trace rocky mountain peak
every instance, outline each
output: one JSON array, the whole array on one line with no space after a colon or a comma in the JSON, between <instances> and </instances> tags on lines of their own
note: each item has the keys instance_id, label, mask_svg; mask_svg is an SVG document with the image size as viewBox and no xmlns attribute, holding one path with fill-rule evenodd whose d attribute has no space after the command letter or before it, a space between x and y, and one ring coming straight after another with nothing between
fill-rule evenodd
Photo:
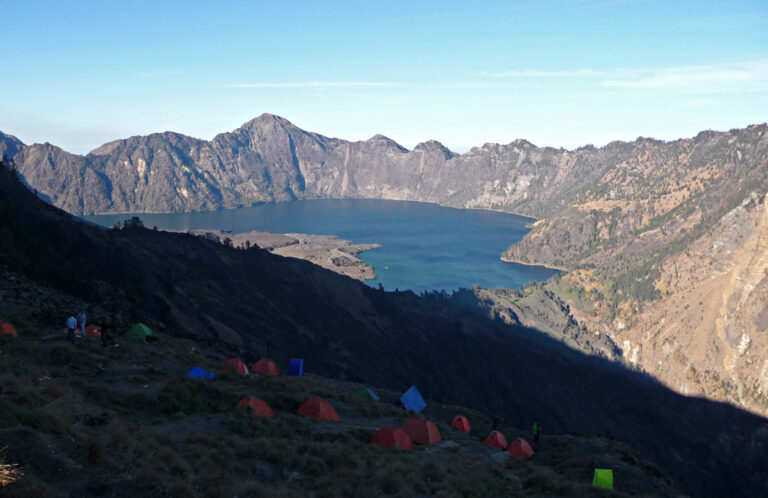
<instances>
[{"instance_id":1,"label":"rocky mountain peak","mask_svg":"<svg viewBox=\"0 0 768 498\"><path fill-rule=\"evenodd\" d=\"M453 153L440 142L435 140L430 140L417 144L413 149L413 151L436 152L441 154L447 159L453 158Z\"/></svg>"}]
</instances>

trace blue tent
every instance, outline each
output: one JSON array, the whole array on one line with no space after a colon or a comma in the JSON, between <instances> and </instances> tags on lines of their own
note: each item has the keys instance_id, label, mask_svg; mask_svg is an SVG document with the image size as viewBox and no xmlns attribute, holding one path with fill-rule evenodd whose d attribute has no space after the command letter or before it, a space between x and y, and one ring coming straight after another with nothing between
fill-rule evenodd
<instances>
[{"instance_id":1,"label":"blue tent","mask_svg":"<svg viewBox=\"0 0 768 498\"><path fill-rule=\"evenodd\" d=\"M288 371L288 375L299 376L304 376L304 359L294 359L296 358L290 360L289 365Z\"/></svg>"},{"instance_id":2,"label":"blue tent","mask_svg":"<svg viewBox=\"0 0 768 498\"><path fill-rule=\"evenodd\" d=\"M198 366L195 366L188 372L186 376L192 378L198 379L209 380L215 378L216 374L208 371Z\"/></svg>"},{"instance_id":3,"label":"blue tent","mask_svg":"<svg viewBox=\"0 0 768 498\"><path fill-rule=\"evenodd\" d=\"M413 385L400 397L400 401L404 407L408 410L412 410L417 413L420 413L427 405L416 386Z\"/></svg>"}]
</instances>

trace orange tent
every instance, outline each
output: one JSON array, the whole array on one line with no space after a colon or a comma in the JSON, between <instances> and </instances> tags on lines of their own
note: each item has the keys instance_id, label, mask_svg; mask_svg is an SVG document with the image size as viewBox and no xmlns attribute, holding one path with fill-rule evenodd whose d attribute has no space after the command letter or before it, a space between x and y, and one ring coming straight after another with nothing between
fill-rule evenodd
<instances>
[{"instance_id":1,"label":"orange tent","mask_svg":"<svg viewBox=\"0 0 768 498\"><path fill-rule=\"evenodd\" d=\"M237 407L239 409L245 409L253 416L264 416L270 419L274 418L274 413L268 404L264 401L255 397L247 397L249 398L244 398L239 401Z\"/></svg>"},{"instance_id":2,"label":"orange tent","mask_svg":"<svg viewBox=\"0 0 768 498\"><path fill-rule=\"evenodd\" d=\"M463 433L469 433L471 429L471 425L466 417L462 415L456 415L451 423L451 427L458 430Z\"/></svg>"},{"instance_id":3,"label":"orange tent","mask_svg":"<svg viewBox=\"0 0 768 498\"><path fill-rule=\"evenodd\" d=\"M300 406L296 413L318 419L319 420L326 420L339 422L340 418L331 403L316 397L310 399Z\"/></svg>"},{"instance_id":4,"label":"orange tent","mask_svg":"<svg viewBox=\"0 0 768 498\"><path fill-rule=\"evenodd\" d=\"M483 445L497 448L503 450L508 446L505 436L500 432L494 430L489 434L483 442Z\"/></svg>"},{"instance_id":5,"label":"orange tent","mask_svg":"<svg viewBox=\"0 0 768 498\"><path fill-rule=\"evenodd\" d=\"M101 334L101 327L96 325L89 325L85 327L85 334L89 336L100 336Z\"/></svg>"},{"instance_id":6,"label":"orange tent","mask_svg":"<svg viewBox=\"0 0 768 498\"><path fill-rule=\"evenodd\" d=\"M223 371L229 371L245 375L249 373L247 368L245 364L240 360L236 358L232 358L227 360L221 365L220 370Z\"/></svg>"},{"instance_id":7,"label":"orange tent","mask_svg":"<svg viewBox=\"0 0 768 498\"><path fill-rule=\"evenodd\" d=\"M260 374L261 375L267 375L274 376L278 375L278 368L272 360L266 359L261 359L254 363L251 367L251 372Z\"/></svg>"},{"instance_id":8,"label":"orange tent","mask_svg":"<svg viewBox=\"0 0 768 498\"><path fill-rule=\"evenodd\" d=\"M413 448L413 443L408 435L404 430L399 428L394 429L390 426L385 426L374 434L369 443L372 444L378 444L388 449L393 446L406 450L409 450Z\"/></svg>"},{"instance_id":9,"label":"orange tent","mask_svg":"<svg viewBox=\"0 0 768 498\"><path fill-rule=\"evenodd\" d=\"M10 335L16 338L18 338L18 334L14 327L9 323L5 322L0 322L0 335Z\"/></svg>"},{"instance_id":10,"label":"orange tent","mask_svg":"<svg viewBox=\"0 0 768 498\"><path fill-rule=\"evenodd\" d=\"M522 458L527 459L531 458L534 454L534 450L526 440L522 438L519 438L514 441L508 446L507 450L513 458Z\"/></svg>"},{"instance_id":11,"label":"orange tent","mask_svg":"<svg viewBox=\"0 0 768 498\"><path fill-rule=\"evenodd\" d=\"M402 427L402 428L415 444L430 445L436 444L442 441L442 437L438 429L433 422L418 418L411 418Z\"/></svg>"}]
</instances>

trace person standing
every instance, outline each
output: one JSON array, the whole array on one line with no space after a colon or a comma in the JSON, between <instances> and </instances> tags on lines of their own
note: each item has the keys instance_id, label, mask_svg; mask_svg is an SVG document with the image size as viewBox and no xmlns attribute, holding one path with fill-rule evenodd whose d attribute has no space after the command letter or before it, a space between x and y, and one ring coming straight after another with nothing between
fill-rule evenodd
<instances>
[{"instance_id":1,"label":"person standing","mask_svg":"<svg viewBox=\"0 0 768 498\"><path fill-rule=\"evenodd\" d=\"M533 432L534 442L538 444L540 432L540 425L538 422L534 422L533 427Z\"/></svg>"},{"instance_id":2,"label":"person standing","mask_svg":"<svg viewBox=\"0 0 768 498\"><path fill-rule=\"evenodd\" d=\"M66 324L68 331L68 338L71 344L74 344L75 333L75 329L77 326L77 321L74 316L70 316L67 320Z\"/></svg>"},{"instance_id":3,"label":"person standing","mask_svg":"<svg viewBox=\"0 0 768 498\"><path fill-rule=\"evenodd\" d=\"M85 337L86 315L85 313L82 309L79 314L77 316L77 326L81 329L81 333L82 337Z\"/></svg>"},{"instance_id":4,"label":"person standing","mask_svg":"<svg viewBox=\"0 0 768 498\"><path fill-rule=\"evenodd\" d=\"M101 328L101 337L102 347L106 347L110 344L115 345L116 343L114 338L112 335L112 328L113 328L111 323L106 321Z\"/></svg>"}]
</instances>

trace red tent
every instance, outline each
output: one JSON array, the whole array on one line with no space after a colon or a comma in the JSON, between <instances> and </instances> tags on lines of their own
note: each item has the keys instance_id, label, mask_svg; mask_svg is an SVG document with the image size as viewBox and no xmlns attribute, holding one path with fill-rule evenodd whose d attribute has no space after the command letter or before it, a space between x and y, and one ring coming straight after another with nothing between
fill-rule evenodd
<instances>
[{"instance_id":1,"label":"red tent","mask_svg":"<svg viewBox=\"0 0 768 498\"><path fill-rule=\"evenodd\" d=\"M16 338L18 338L18 334L14 327L9 323L5 322L0 322L0 335L10 335Z\"/></svg>"},{"instance_id":2,"label":"red tent","mask_svg":"<svg viewBox=\"0 0 768 498\"><path fill-rule=\"evenodd\" d=\"M531 458L534 454L534 450L526 440L522 438L519 438L514 441L508 446L507 450L513 458L524 458L526 459Z\"/></svg>"},{"instance_id":3,"label":"red tent","mask_svg":"<svg viewBox=\"0 0 768 498\"><path fill-rule=\"evenodd\" d=\"M247 397L249 398L244 398L239 401L237 407L239 409L245 409L253 416L264 416L270 419L274 418L274 414L272 410L266 402L256 397Z\"/></svg>"},{"instance_id":4,"label":"red tent","mask_svg":"<svg viewBox=\"0 0 768 498\"><path fill-rule=\"evenodd\" d=\"M497 431L492 431L486 438L483 442L483 445L497 448L503 450L508 446L505 436L501 432Z\"/></svg>"},{"instance_id":5,"label":"red tent","mask_svg":"<svg viewBox=\"0 0 768 498\"><path fill-rule=\"evenodd\" d=\"M278 375L278 368L272 360L266 359L261 359L254 363L251 367L251 372L260 374L261 375L267 375L274 376Z\"/></svg>"},{"instance_id":6,"label":"red tent","mask_svg":"<svg viewBox=\"0 0 768 498\"><path fill-rule=\"evenodd\" d=\"M89 325L85 327L85 334L88 336L100 336L101 334L101 327L96 325Z\"/></svg>"},{"instance_id":7,"label":"red tent","mask_svg":"<svg viewBox=\"0 0 768 498\"><path fill-rule=\"evenodd\" d=\"M319 420L326 420L339 422L340 418L331 403L316 397L310 399L300 406L296 413L318 419Z\"/></svg>"},{"instance_id":8,"label":"red tent","mask_svg":"<svg viewBox=\"0 0 768 498\"><path fill-rule=\"evenodd\" d=\"M394 429L390 426L385 426L374 434L370 441L370 444L378 444L388 449L393 446L406 450L409 450L413 448L413 443L408 435L404 430L399 428Z\"/></svg>"},{"instance_id":9,"label":"red tent","mask_svg":"<svg viewBox=\"0 0 768 498\"><path fill-rule=\"evenodd\" d=\"M456 415L451 423L451 427L458 430L463 433L469 433L471 429L471 425L466 417L462 415Z\"/></svg>"},{"instance_id":10,"label":"red tent","mask_svg":"<svg viewBox=\"0 0 768 498\"><path fill-rule=\"evenodd\" d=\"M411 418L402 427L402 428L415 444L430 445L436 444L442 441L442 437L438 429L433 422L418 418Z\"/></svg>"},{"instance_id":11,"label":"red tent","mask_svg":"<svg viewBox=\"0 0 768 498\"><path fill-rule=\"evenodd\" d=\"M223 371L229 371L245 375L249 373L247 368L245 364L240 360L236 358L232 358L227 360L221 365L220 370Z\"/></svg>"}]
</instances>

